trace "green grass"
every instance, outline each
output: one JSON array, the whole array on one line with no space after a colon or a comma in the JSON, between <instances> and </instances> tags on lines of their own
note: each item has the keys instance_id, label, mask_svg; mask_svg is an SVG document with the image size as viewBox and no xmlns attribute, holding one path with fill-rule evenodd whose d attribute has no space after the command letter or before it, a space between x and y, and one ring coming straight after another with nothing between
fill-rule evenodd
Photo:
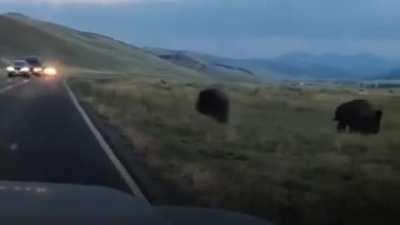
<instances>
[{"instance_id":1,"label":"green grass","mask_svg":"<svg viewBox=\"0 0 400 225\"><path fill-rule=\"evenodd\" d=\"M211 84L198 81L167 80L161 83L160 78L137 77L129 79L104 79L95 81L73 80L73 88L99 112L109 118L110 122L120 127L139 153L143 154L148 165L159 171L163 178L196 196L194 205L229 209L272 219L279 224L307 225L336 224L366 225L371 224L396 224L400 210L400 108L400 96L383 91L361 93L346 88L333 90L313 89L293 89L267 85L261 86L224 83L220 84L232 99L231 122L227 125L222 125L198 113L194 109L197 93L204 87ZM338 104L355 98L366 98L384 109L381 134L376 136L336 135L332 112Z\"/></svg>"}]
</instances>

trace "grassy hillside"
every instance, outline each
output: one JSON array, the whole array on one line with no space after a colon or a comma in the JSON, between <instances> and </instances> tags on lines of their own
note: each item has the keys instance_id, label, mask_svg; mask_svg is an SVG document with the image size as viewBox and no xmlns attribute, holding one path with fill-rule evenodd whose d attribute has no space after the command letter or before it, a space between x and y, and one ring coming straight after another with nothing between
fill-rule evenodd
<instances>
[{"instance_id":1,"label":"grassy hillside","mask_svg":"<svg viewBox=\"0 0 400 225\"><path fill-rule=\"evenodd\" d=\"M158 48L148 48L145 50L159 57L177 65L197 71L208 74L213 77L229 79L229 80L258 81L267 80L268 76L261 76L255 73L251 70L243 67L238 66L230 62L226 63L221 60L216 60L211 56L204 55L186 51L180 51L170 50Z\"/></svg>"},{"instance_id":2,"label":"grassy hillside","mask_svg":"<svg viewBox=\"0 0 400 225\"><path fill-rule=\"evenodd\" d=\"M5 14L0 16L0 57L5 58L12 58L33 55L39 56L51 61L55 61L70 66L106 70L129 71L130 73L143 74L147 74L187 76L201 76L202 74L178 66L147 53L136 47L121 42L108 37L91 33L83 32L62 26L32 19L19 14Z\"/></svg>"}]
</instances>

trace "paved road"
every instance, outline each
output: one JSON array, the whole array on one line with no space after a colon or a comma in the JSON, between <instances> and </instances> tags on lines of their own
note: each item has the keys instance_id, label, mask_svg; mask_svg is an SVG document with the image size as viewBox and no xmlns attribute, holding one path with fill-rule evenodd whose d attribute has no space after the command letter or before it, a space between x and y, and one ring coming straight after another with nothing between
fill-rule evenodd
<instances>
[{"instance_id":1,"label":"paved road","mask_svg":"<svg viewBox=\"0 0 400 225\"><path fill-rule=\"evenodd\" d=\"M115 188L128 192L128 187L91 132L72 102L65 87L61 81L49 81L34 79L29 82L0 94L0 180L66 183L92 185L101 185Z\"/></svg>"}]
</instances>

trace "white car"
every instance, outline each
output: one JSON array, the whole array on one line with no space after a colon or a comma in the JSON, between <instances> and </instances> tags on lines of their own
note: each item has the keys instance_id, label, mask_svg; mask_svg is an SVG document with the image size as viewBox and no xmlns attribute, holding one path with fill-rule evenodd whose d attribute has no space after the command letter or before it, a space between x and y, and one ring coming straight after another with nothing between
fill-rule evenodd
<instances>
[{"instance_id":1,"label":"white car","mask_svg":"<svg viewBox=\"0 0 400 225\"><path fill-rule=\"evenodd\" d=\"M23 77L30 77L32 74L30 66L28 62L24 60L15 60L13 63L13 65L9 66L6 68L8 75L8 77L22 76Z\"/></svg>"}]
</instances>

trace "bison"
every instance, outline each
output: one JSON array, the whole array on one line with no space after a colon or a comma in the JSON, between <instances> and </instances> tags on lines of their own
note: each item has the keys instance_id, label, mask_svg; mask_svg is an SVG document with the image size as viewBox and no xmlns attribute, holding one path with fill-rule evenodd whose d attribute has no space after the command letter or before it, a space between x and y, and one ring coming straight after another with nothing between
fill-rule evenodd
<instances>
[{"instance_id":1,"label":"bison","mask_svg":"<svg viewBox=\"0 0 400 225\"><path fill-rule=\"evenodd\" d=\"M337 107L334 120L338 122L337 127L337 132L345 132L348 125L350 133L355 132L363 134L378 134L380 130L380 123L383 113L381 110L375 110L367 100L359 99L344 103L338 107Z\"/></svg>"},{"instance_id":2,"label":"bison","mask_svg":"<svg viewBox=\"0 0 400 225\"><path fill-rule=\"evenodd\" d=\"M227 95L220 90L214 88L210 88L202 91L200 93L197 100L196 107L197 111L205 115L213 118L217 120L218 122L223 123L227 123L229 118L230 103L228 98Z\"/></svg>"}]
</instances>

